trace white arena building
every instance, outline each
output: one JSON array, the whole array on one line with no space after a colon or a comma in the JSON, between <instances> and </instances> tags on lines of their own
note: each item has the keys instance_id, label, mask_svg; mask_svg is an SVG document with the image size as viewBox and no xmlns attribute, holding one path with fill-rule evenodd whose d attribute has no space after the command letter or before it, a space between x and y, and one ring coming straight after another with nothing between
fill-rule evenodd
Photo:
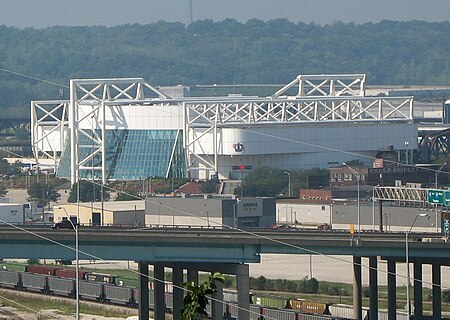
<instances>
[{"instance_id":1,"label":"white arena building","mask_svg":"<svg viewBox=\"0 0 450 320\"><path fill-rule=\"evenodd\" d=\"M182 177L206 179L216 176L220 179L239 179L258 167L273 167L288 170L317 167L327 168L356 158L370 165L375 154L391 145L398 149L417 149L417 126L413 122L413 97L369 97L365 95L365 75L353 74L349 75L301 75L271 96L263 97L230 96L226 97L172 97L165 89L158 90L139 78L70 80L70 100L32 101L32 144L37 163L42 159L51 159L59 176L70 178L73 183L80 178L107 180L133 180L154 177Z\"/></svg>"}]
</instances>

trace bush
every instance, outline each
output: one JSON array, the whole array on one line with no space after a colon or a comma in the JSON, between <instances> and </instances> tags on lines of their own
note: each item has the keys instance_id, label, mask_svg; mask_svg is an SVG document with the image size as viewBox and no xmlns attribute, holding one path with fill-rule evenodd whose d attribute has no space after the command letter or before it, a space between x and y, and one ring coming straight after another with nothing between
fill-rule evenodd
<instances>
[{"instance_id":1,"label":"bush","mask_svg":"<svg viewBox=\"0 0 450 320\"><path fill-rule=\"evenodd\" d=\"M254 279L251 279L253 283L252 284L254 288L254 289L259 290L267 290L267 279L263 276L261 276L257 278L253 280Z\"/></svg>"},{"instance_id":2,"label":"bush","mask_svg":"<svg viewBox=\"0 0 450 320\"><path fill-rule=\"evenodd\" d=\"M172 189L171 186L164 186L166 187L162 187L155 189L155 193L165 194L169 194L172 193Z\"/></svg>"},{"instance_id":3,"label":"bush","mask_svg":"<svg viewBox=\"0 0 450 320\"><path fill-rule=\"evenodd\" d=\"M319 283L317 279L313 278L310 279L306 281L306 285L305 290L306 288L306 293L310 293L313 294L318 293L319 289Z\"/></svg>"},{"instance_id":4,"label":"bush","mask_svg":"<svg viewBox=\"0 0 450 320\"><path fill-rule=\"evenodd\" d=\"M448 302L446 303L450 302L450 289L447 289L443 291L442 294L442 298L443 302Z\"/></svg>"},{"instance_id":5,"label":"bush","mask_svg":"<svg viewBox=\"0 0 450 320\"><path fill-rule=\"evenodd\" d=\"M207 180L202 183L201 188L203 193L215 193L216 191L216 180Z\"/></svg>"},{"instance_id":6,"label":"bush","mask_svg":"<svg viewBox=\"0 0 450 320\"><path fill-rule=\"evenodd\" d=\"M362 292L363 297L370 297L370 291L369 287L363 287Z\"/></svg>"},{"instance_id":7,"label":"bush","mask_svg":"<svg viewBox=\"0 0 450 320\"><path fill-rule=\"evenodd\" d=\"M338 285L333 285L328 288L328 294L330 295L339 296L340 289Z\"/></svg>"},{"instance_id":8,"label":"bush","mask_svg":"<svg viewBox=\"0 0 450 320\"><path fill-rule=\"evenodd\" d=\"M40 264L40 260L38 259L28 259L27 262L28 265L35 265Z\"/></svg>"},{"instance_id":9,"label":"bush","mask_svg":"<svg viewBox=\"0 0 450 320\"><path fill-rule=\"evenodd\" d=\"M342 295L340 296L348 296L349 294L347 290L343 288L339 287L341 286L337 284L332 284L324 282L321 282L319 285L319 292L320 294L324 294L336 296Z\"/></svg>"}]
</instances>

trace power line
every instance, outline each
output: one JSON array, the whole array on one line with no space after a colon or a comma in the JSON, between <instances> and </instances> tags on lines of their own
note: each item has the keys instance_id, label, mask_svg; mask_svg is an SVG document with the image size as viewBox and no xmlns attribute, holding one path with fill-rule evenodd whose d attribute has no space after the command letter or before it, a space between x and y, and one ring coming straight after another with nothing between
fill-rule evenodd
<instances>
[{"instance_id":1,"label":"power line","mask_svg":"<svg viewBox=\"0 0 450 320\"><path fill-rule=\"evenodd\" d=\"M292 139L280 137L244 128L242 129L253 133L286 141L288 141L330 151L343 153L355 156L371 159L376 159L376 158L356 153L318 145ZM287 243L266 237L261 237L263 239L275 242L279 244L293 247L303 251L309 252L312 254L320 255L339 261L354 265L354 263L313 250L298 246L294 246ZM64 86L53 82L5 69L0 68L0 70L31 79L67 88L69 86ZM242 229L230 227L219 223L219 226L236 230L256 237L260 237L259 235L250 232ZM204 218L195 216L179 209L168 208L197 219L207 220ZM361 264L356 264L363 268L373 269L386 274L393 274L387 271L384 271ZM438 285L421 280L420 281L422 283L429 284L443 288L447 288L441 285ZM422 169L436 172L437 170L426 168L422 168ZM407 277L395 273L394 275L407 279ZM440 171L440 173L449 175L450 173ZM111 190L115 190L112 188L107 186L103 186ZM101 185L93 181L88 181L94 184ZM162 112L166 112L170 114L175 114L165 110ZM390 162L399 164L399 162L393 161L386 161ZM130 195L142 200L142 199L134 195L128 194ZM148 199L143 199L143 200L148 201L151 203ZM162 207L167 207L158 203ZM163 280L155 279L159 282ZM414 166L408 164L406 166ZM6 150L7 149L1 148L0 149ZM419 281L415 279L414 279L412 280Z\"/></svg>"}]
</instances>

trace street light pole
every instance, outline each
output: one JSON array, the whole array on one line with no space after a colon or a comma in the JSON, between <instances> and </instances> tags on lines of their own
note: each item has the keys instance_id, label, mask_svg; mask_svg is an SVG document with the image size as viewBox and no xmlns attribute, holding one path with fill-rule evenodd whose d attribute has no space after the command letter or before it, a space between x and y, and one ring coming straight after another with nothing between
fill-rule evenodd
<instances>
[{"instance_id":1,"label":"street light pole","mask_svg":"<svg viewBox=\"0 0 450 320\"><path fill-rule=\"evenodd\" d=\"M435 173L435 189L439 188L438 187L438 175L441 171L442 173L442 168L447 164L445 161L445 163L441 165L437 171ZM435 223L436 233L438 233L438 204L436 204L435 211Z\"/></svg>"},{"instance_id":2,"label":"street light pole","mask_svg":"<svg viewBox=\"0 0 450 320\"><path fill-rule=\"evenodd\" d=\"M154 177L155 176L151 176L149 179L149 195L152 196L152 180Z\"/></svg>"},{"instance_id":3,"label":"street light pole","mask_svg":"<svg viewBox=\"0 0 450 320\"><path fill-rule=\"evenodd\" d=\"M288 171L284 171L284 173L288 175L288 196L290 199L291 195L291 175Z\"/></svg>"},{"instance_id":4,"label":"street light pole","mask_svg":"<svg viewBox=\"0 0 450 320\"><path fill-rule=\"evenodd\" d=\"M408 160L409 156L409 142L407 141L403 144L405 144L406 158L406 164L409 164L409 158Z\"/></svg>"},{"instance_id":5,"label":"street light pole","mask_svg":"<svg viewBox=\"0 0 450 320\"><path fill-rule=\"evenodd\" d=\"M447 164L445 161L445 163L441 165L437 171L435 173L435 187L437 190L438 186L438 175L441 171L442 173L442 168Z\"/></svg>"},{"instance_id":6,"label":"street light pole","mask_svg":"<svg viewBox=\"0 0 450 320\"><path fill-rule=\"evenodd\" d=\"M409 250L408 237L412 230L416 222L418 217L426 217L429 215L425 213L421 213L416 215L414 220L409 230L406 231L405 236L405 257L406 259L407 277L406 293L407 303L406 307L408 319L410 319L411 315L410 296L410 292L409 294L410 288L410 279L409 258Z\"/></svg>"},{"instance_id":7,"label":"street light pole","mask_svg":"<svg viewBox=\"0 0 450 320\"><path fill-rule=\"evenodd\" d=\"M79 247L78 228L78 224L79 222L77 217L77 222L75 225L70 218L70 216L67 211L64 207L54 206L53 209L62 209L65 213L67 217L75 232L75 249L76 271L76 302L76 320L80 319L79 314L80 316L79 305Z\"/></svg>"},{"instance_id":8,"label":"street light pole","mask_svg":"<svg viewBox=\"0 0 450 320\"><path fill-rule=\"evenodd\" d=\"M360 174L355 170L344 162L343 164L351 170L352 174L354 174L357 180L357 215L358 233L358 240L360 237L361 228L360 217Z\"/></svg>"}]
</instances>

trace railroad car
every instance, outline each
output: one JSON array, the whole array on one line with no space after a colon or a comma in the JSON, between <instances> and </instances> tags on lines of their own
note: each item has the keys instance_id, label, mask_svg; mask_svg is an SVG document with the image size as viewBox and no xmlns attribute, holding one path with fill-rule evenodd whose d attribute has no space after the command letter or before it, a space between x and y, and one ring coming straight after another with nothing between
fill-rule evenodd
<instances>
[{"instance_id":1,"label":"railroad car","mask_svg":"<svg viewBox=\"0 0 450 320\"><path fill-rule=\"evenodd\" d=\"M55 276L59 277L64 278L76 279L76 270L74 269L57 269L55 272ZM78 278L81 279L85 279L85 275L86 273L82 271L79 271L78 274Z\"/></svg>"},{"instance_id":2,"label":"railroad car","mask_svg":"<svg viewBox=\"0 0 450 320\"><path fill-rule=\"evenodd\" d=\"M295 299L291 299L290 302L291 309L300 311L308 313L321 314L330 314L329 311L329 304L325 303L309 301Z\"/></svg>"},{"instance_id":3,"label":"railroad car","mask_svg":"<svg viewBox=\"0 0 450 320\"><path fill-rule=\"evenodd\" d=\"M74 279L68 278L64 278L53 276L47 276L47 279L48 291L50 294L67 296L71 297L75 297L76 288Z\"/></svg>"},{"instance_id":4,"label":"railroad car","mask_svg":"<svg viewBox=\"0 0 450 320\"><path fill-rule=\"evenodd\" d=\"M261 305L264 306L272 308L285 309L289 309L291 308L289 299L288 299L281 297L276 296L272 296L257 294L253 294L251 300L253 304Z\"/></svg>"},{"instance_id":5,"label":"railroad car","mask_svg":"<svg viewBox=\"0 0 450 320\"><path fill-rule=\"evenodd\" d=\"M25 268L25 272L27 272L37 274L56 275L56 271L60 269L60 268L46 266L38 265L30 265L26 267Z\"/></svg>"},{"instance_id":6,"label":"railroad car","mask_svg":"<svg viewBox=\"0 0 450 320\"><path fill-rule=\"evenodd\" d=\"M15 271L11 271L0 269L0 285L1 287L12 288L16 288L16 289L20 288L20 273Z\"/></svg>"},{"instance_id":7,"label":"railroad car","mask_svg":"<svg viewBox=\"0 0 450 320\"><path fill-rule=\"evenodd\" d=\"M42 274L12 271L0 269L0 286L5 287L40 292L46 294L74 297L76 296L76 282L72 277L75 273L69 273L59 272L59 275L68 275L69 277L65 278L54 275L48 274L49 270L42 268L36 268ZM139 289L123 286L119 286L102 282L94 282L81 279L79 283L80 287L79 294L80 299L93 300L104 303L111 303L133 307L137 307L139 299ZM261 304L250 304L250 320L269 320L273 319L282 320L329 320L344 319L336 316L320 315L307 313L297 310L279 308L279 309L268 307ZM236 302L228 302L223 305L223 314L229 315L229 319L237 319L239 309ZM282 301L289 301L278 297L258 296L256 300L262 302L283 305ZM173 292L165 292L165 297L166 311L173 312ZM149 305L152 310L154 307L154 293L151 289L149 293ZM237 296L231 294L227 297L234 300ZM211 315L211 300L207 310ZM56 269L52 272L56 274Z\"/></svg>"},{"instance_id":8,"label":"railroad car","mask_svg":"<svg viewBox=\"0 0 450 320\"><path fill-rule=\"evenodd\" d=\"M104 297L106 302L110 303L123 304L129 306L135 306L134 288L125 286L120 286L105 284L104 287Z\"/></svg>"},{"instance_id":9,"label":"railroad car","mask_svg":"<svg viewBox=\"0 0 450 320\"><path fill-rule=\"evenodd\" d=\"M83 280L79 281L79 296L89 300L102 301L104 301L104 287L103 283Z\"/></svg>"},{"instance_id":10,"label":"railroad car","mask_svg":"<svg viewBox=\"0 0 450 320\"><path fill-rule=\"evenodd\" d=\"M84 275L84 279L87 281L94 282L98 282L110 284L116 284L117 280L117 277L113 275L108 274L104 274L91 272L85 272Z\"/></svg>"},{"instance_id":11,"label":"railroad car","mask_svg":"<svg viewBox=\"0 0 450 320\"><path fill-rule=\"evenodd\" d=\"M47 293L48 291L47 277L46 275L38 274L23 272L24 273L20 273L20 287L25 290L39 292Z\"/></svg>"}]
</instances>

